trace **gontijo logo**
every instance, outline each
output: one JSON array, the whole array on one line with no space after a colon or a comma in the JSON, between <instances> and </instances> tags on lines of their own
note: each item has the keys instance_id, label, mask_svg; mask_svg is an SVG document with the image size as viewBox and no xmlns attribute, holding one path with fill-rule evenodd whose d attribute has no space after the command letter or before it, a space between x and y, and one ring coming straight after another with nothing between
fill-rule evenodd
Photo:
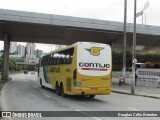
<instances>
[{"instance_id":1,"label":"gontijo logo","mask_svg":"<svg viewBox=\"0 0 160 120\"><path fill-rule=\"evenodd\" d=\"M99 47L92 47L89 49L85 49L88 51L89 51L91 55L96 56L100 55L100 51L105 48Z\"/></svg>"}]
</instances>

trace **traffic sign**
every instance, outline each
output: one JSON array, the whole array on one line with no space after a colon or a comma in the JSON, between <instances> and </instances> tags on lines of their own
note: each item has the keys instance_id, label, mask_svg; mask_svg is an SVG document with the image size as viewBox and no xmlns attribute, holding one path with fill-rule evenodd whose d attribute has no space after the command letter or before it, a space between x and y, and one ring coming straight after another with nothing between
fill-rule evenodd
<instances>
[{"instance_id":1,"label":"traffic sign","mask_svg":"<svg viewBox=\"0 0 160 120\"><path fill-rule=\"evenodd\" d=\"M133 59L132 62L133 63L137 63L137 59Z\"/></svg>"}]
</instances>

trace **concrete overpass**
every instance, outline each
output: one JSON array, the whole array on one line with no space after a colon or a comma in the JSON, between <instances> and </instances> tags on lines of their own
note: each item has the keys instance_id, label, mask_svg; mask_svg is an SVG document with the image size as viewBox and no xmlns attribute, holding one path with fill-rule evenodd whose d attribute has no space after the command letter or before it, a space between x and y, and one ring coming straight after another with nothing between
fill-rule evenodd
<instances>
[{"instance_id":1,"label":"concrete overpass","mask_svg":"<svg viewBox=\"0 0 160 120\"><path fill-rule=\"evenodd\" d=\"M0 10L0 39L2 40L4 39L3 35L5 31L8 34L11 41L28 42L42 43L57 44L71 44L78 41L88 41L106 43L121 47L123 42L123 24L122 22L118 22L99 20L83 18L64 16L55 15L38 13L26 12L1 9ZM137 25L137 45L150 46L159 46L160 44L160 27L145 25ZM127 24L128 37L127 42L127 46L131 46L132 44L132 38L133 24Z\"/></svg>"},{"instance_id":2,"label":"concrete overpass","mask_svg":"<svg viewBox=\"0 0 160 120\"><path fill-rule=\"evenodd\" d=\"M21 66L23 69L28 69L27 67L29 66L33 67L31 68L30 69L35 70L36 68L36 63L28 63L20 62L16 62L16 64Z\"/></svg>"},{"instance_id":3,"label":"concrete overpass","mask_svg":"<svg viewBox=\"0 0 160 120\"><path fill-rule=\"evenodd\" d=\"M107 43L111 45L113 46L111 47L118 47L122 48L123 38L123 23L119 22L108 21L91 19L74 17L54 15L48 14L36 13L19 11L0 9L0 39L5 41L4 42L4 65L5 67L3 68L4 74L4 79L7 79L8 62L9 50L9 45L10 41L27 42L41 43L58 44L70 44L74 43L78 41L90 41L94 42ZM160 27L144 25L137 25L137 45L150 46L160 46ZM127 44L128 47L132 46L132 38L133 24L127 24L127 29L128 33Z\"/></svg>"}]
</instances>

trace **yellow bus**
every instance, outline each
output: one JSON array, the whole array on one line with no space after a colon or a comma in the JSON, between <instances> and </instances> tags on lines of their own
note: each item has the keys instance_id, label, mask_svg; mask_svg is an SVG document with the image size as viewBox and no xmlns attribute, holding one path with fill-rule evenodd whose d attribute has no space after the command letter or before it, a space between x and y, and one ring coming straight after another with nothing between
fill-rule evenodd
<instances>
[{"instance_id":1,"label":"yellow bus","mask_svg":"<svg viewBox=\"0 0 160 120\"><path fill-rule=\"evenodd\" d=\"M111 77L112 65L111 52L111 48L109 45L100 43L82 42L78 42L74 44L49 53L49 54L46 55L41 57L39 61L38 74L38 80L42 88L43 87L47 87L52 89L55 90L57 95L63 95L61 96L70 95L81 95L88 96L92 99L95 95L99 95L110 94L111 90Z\"/></svg>"}]
</instances>

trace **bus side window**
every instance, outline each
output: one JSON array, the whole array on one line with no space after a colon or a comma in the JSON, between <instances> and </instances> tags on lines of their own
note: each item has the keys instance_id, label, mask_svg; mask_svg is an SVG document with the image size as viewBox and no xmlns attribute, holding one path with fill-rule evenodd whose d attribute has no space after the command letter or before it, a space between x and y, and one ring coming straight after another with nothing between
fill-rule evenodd
<instances>
[{"instance_id":1,"label":"bus side window","mask_svg":"<svg viewBox=\"0 0 160 120\"><path fill-rule=\"evenodd\" d=\"M46 63L47 67L50 63L49 64L50 60L49 62L50 56L48 54L46 57Z\"/></svg>"},{"instance_id":2,"label":"bus side window","mask_svg":"<svg viewBox=\"0 0 160 120\"><path fill-rule=\"evenodd\" d=\"M65 57L63 53L64 52L60 52L59 54L60 56L59 60L59 64L64 64L64 57Z\"/></svg>"},{"instance_id":3,"label":"bus side window","mask_svg":"<svg viewBox=\"0 0 160 120\"><path fill-rule=\"evenodd\" d=\"M51 53L50 58L50 65L53 65L53 55Z\"/></svg>"},{"instance_id":4,"label":"bus side window","mask_svg":"<svg viewBox=\"0 0 160 120\"><path fill-rule=\"evenodd\" d=\"M48 65L51 65L51 55L49 55L48 58Z\"/></svg>"},{"instance_id":5,"label":"bus side window","mask_svg":"<svg viewBox=\"0 0 160 120\"><path fill-rule=\"evenodd\" d=\"M46 66L48 62L47 57L46 55L44 58L44 65Z\"/></svg>"},{"instance_id":6,"label":"bus side window","mask_svg":"<svg viewBox=\"0 0 160 120\"><path fill-rule=\"evenodd\" d=\"M56 53L55 52L53 59L53 65L57 65L58 64L57 59L58 54Z\"/></svg>"},{"instance_id":7,"label":"bus side window","mask_svg":"<svg viewBox=\"0 0 160 120\"><path fill-rule=\"evenodd\" d=\"M57 65L60 64L59 56L56 57L57 63Z\"/></svg>"},{"instance_id":8,"label":"bus side window","mask_svg":"<svg viewBox=\"0 0 160 120\"><path fill-rule=\"evenodd\" d=\"M71 64L72 62L73 56L74 48L71 48L66 51L67 55L67 64Z\"/></svg>"},{"instance_id":9,"label":"bus side window","mask_svg":"<svg viewBox=\"0 0 160 120\"><path fill-rule=\"evenodd\" d=\"M68 64L71 64L72 63L72 59L71 55L68 59Z\"/></svg>"}]
</instances>

